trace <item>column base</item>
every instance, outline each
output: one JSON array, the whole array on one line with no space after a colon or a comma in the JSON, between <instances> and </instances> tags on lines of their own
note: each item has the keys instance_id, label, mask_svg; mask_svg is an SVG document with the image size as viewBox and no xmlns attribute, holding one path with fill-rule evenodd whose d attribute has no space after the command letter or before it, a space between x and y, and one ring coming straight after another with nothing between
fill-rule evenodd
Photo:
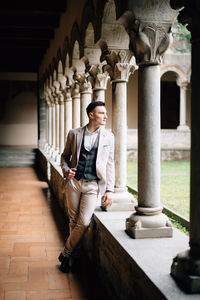
<instances>
[{"instance_id":1,"label":"column base","mask_svg":"<svg viewBox=\"0 0 200 300\"><path fill-rule=\"evenodd\" d=\"M167 216L159 212L161 208L159 208L157 213L153 215L152 214L152 209L150 209L151 212L147 215L141 215L137 213L133 213L130 217L126 219L126 232L132 237L136 239L143 238L155 238L168 237L172 237L173 233L173 231L171 223L167 217Z\"/></svg>"},{"instance_id":2,"label":"column base","mask_svg":"<svg viewBox=\"0 0 200 300\"><path fill-rule=\"evenodd\" d=\"M107 211L134 211L134 207L137 205L134 196L125 189L116 188L114 193L113 196L113 202L111 206L107 207L101 205L102 210Z\"/></svg>"},{"instance_id":3,"label":"column base","mask_svg":"<svg viewBox=\"0 0 200 300\"><path fill-rule=\"evenodd\" d=\"M190 251L189 249L185 251L178 254L173 260L173 262L171 268L171 274L174 279L181 288L188 293L200 293L200 257L195 257L191 256Z\"/></svg>"},{"instance_id":4,"label":"column base","mask_svg":"<svg viewBox=\"0 0 200 300\"><path fill-rule=\"evenodd\" d=\"M190 131L190 130L189 126L185 125L179 125L177 128L178 131Z\"/></svg>"}]
</instances>

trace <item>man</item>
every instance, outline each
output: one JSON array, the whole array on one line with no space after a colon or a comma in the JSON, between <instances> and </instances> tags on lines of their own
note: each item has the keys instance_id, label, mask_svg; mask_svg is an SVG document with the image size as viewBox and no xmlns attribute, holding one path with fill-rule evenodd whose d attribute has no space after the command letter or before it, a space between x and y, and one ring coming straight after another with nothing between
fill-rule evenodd
<instances>
[{"instance_id":1,"label":"man","mask_svg":"<svg viewBox=\"0 0 200 300\"><path fill-rule=\"evenodd\" d=\"M61 156L61 166L66 182L64 187L66 195L69 220L69 230L70 234L58 259L61 263L60 270L65 273L69 273L69 262L83 237L84 234L90 223L96 204L99 192L102 196L102 205L107 206L112 204L112 194L114 190L114 136L111 132L107 132L102 126L106 124L107 117L107 113L104 102L98 101L89 104L86 110L90 122L86 126L79 128L70 130L68 134L64 151Z\"/></svg>"}]
</instances>

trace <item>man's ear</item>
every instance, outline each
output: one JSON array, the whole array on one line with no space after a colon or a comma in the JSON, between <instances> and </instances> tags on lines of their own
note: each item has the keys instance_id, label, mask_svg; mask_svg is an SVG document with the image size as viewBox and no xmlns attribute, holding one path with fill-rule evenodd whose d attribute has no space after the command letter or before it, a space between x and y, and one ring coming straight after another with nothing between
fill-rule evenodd
<instances>
[{"instance_id":1,"label":"man's ear","mask_svg":"<svg viewBox=\"0 0 200 300\"><path fill-rule=\"evenodd\" d=\"M94 117L93 112L90 112L88 116L90 118L88 119L93 119L93 115Z\"/></svg>"}]
</instances>

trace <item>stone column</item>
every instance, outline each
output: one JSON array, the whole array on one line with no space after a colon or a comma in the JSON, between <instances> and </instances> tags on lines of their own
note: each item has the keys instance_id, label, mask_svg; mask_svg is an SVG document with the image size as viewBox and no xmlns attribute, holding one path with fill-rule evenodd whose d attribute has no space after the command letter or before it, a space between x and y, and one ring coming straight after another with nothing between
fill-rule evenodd
<instances>
[{"instance_id":1,"label":"stone column","mask_svg":"<svg viewBox=\"0 0 200 300\"><path fill-rule=\"evenodd\" d=\"M70 129L72 128L72 104L71 91L70 86L67 86L66 90L65 105L65 120L64 137L66 141L66 138Z\"/></svg>"},{"instance_id":2,"label":"stone column","mask_svg":"<svg viewBox=\"0 0 200 300\"><path fill-rule=\"evenodd\" d=\"M135 207L136 211L126 221L126 230L129 235L135 238L171 237L173 232L170 221L162 212L162 208L160 202L160 69L158 65L162 63L162 56L169 46L171 39L170 29L177 13L171 9L168 1L148 3L148 8L145 0L141 2L138 8L138 1L130 3L133 14L132 18L126 19L126 28L130 37L130 47L136 58L136 62L139 66L138 89L138 206ZM155 14L157 17L156 23L154 20Z\"/></svg>"},{"instance_id":3,"label":"stone column","mask_svg":"<svg viewBox=\"0 0 200 300\"><path fill-rule=\"evenodd\" d=\"M67 89L67 84L66 86L67 79L65 75L59 74L58 78L60 85L59 104L60 102L60 135L59 139L60 143L59 152L61 154L63 152L65 143L66 130L66 126L65 124L66 120L66 116L65 109L66 111L65 105L66 107ZM60 157L58 156L57 162L60 163Z\"/></svg>"},{"instance_id":4,"label":"stone column","mask_svg":"<svg viewBox=\"0 0 200 300\"><path fill-rule=\"evenodd\" d=\"M72 88L72 128L76 128L80 127L80 98L79 85L77 81L75 81Z\"/></svg>"},{"instance_id":5,"label":"stone column","mask_svg":"<svg viewBox=\"0 0 200 300\"><path fill-rule=\"evenodd\" d=\"M64 123L64 98L63 94L61 94L59 99L60 109L60 121L59 128L60 126L59 134L60 132L59 141L60 142L59 149L59 153L61 154L63 152L64 148L64 126L65 128Z\"/></svg>"},{"instance_id":6,"label":"stone column","mask_svg":"<svg viewBox=\"0 0 200 300\"><path fill-rule=\"evenodd\" d=\"M180 118L179 127L178 125L177 130L184 131L188 131L189 129L188 125L186 125L186 121L187 105L187 89L188 83L186 82L182 82L184 83L176 83L179 85L180 89Z\"/></svg>"},{"instance_id":7,"label":"stone column","mask_svg":"<svg viewBox=\"0 0 200 300\"><path fill-rule=\"evenodd\" d=\"M60 115L59 102L58 97L55 97L55 152L53 158L54 158L56 162L57 161L57 157L59 154L59 145L60 145L59 141L59 137L60 121Z\"/></svg>"},{"instance_id":8,"label":"stone column","mask_svg":"<svg viewBox=\"0 0 200 300\"><path fill-rule=\"evenodd\" d=\"M107 71L104 72L103 67L105 64L105 62L102 63L98 65L92 65L89 71L94 81L93 94L93 101L100 101L105 102L105 91L107 87L107 83L109 78L109 75Z\"/></svg>"},{"instance_id":9,"label":"stone column","mask_svg":"<svg viewBox=\"0 0 200 300\"><path fill-rule=\"evenodd\" d=\"M49 118L48 116L49 122L49 137L48 135L49 141L49 145L47 153L52 157L55 150L55 107L53 93L54 90L52 86L50 87L52 88L47 88L48 97L49 107Z\"/></svg>"},{"instance_id":10,"label":"stone column","mask_svg":"<svg viewBox=\"0 0 200 300\"><path fill-rule=\"evenodd\" d=\"M189 22L188 28L191 32L192 38L191 37L192 45L192 59L191 92L191 165L190 188L190 240L189 244L190 248L180 253L174 258L171 269L171 274L179 285L188 293L200 293L200 200L200 136L200 100L200 86L199 82L200 74L200 61L199 57L200 49L200 24L199 1L189 1L181 12L179 17L182 22L187 23ZM173 0L172 5L177 4Z\"/></svg>"},{"instance_id":11,"label":"stone column","mask_svg":"<svg viewBox=\"0 0 200 300\"><path fill-rule=\"evenodd\" d=\"M55 102L51 102L52 118L52 148L51 153L50 151L52 158L56 147L56 117Z\"/></svg>"},{"instance_id":12,"label":"stone column","mask_svg":"<svg viewBox=\"0 0 200 300\"><path fill-rule=\"evenodd\" d=\"M49 113L50 101L49 101L47 92L45 90L44 94L45 100L46 116L46 125L45 140L44 151L46 152L48 151L49 143Z\"/></svg>"},{"instance_id":13,"label":"stone column","mask_svg":"<svg viewBox=\"0 0 200 300\"><path fill-rule=\"evenodd\" d=\"M60 125L60 99L61 95L60 84L58 81L54 81L53 84L55 88L54 94L55 108L55 144L55 151L53 157L55 161L59 163L60 161Z\"/></svg>"},{"instance_id":14,"label":"stone column","mask_svg":"<svg viewBox=\"0 0 200 300\"><path fill-rule=\"evenodd\" d=\"M113 202L112 206L107 208L103 207L103 209L110 210L133 210L135 203L133 195L127 191L127 179L126 181L127 173L126 175L127 169L127 84L129 76L137 67L135 64L135 60L132 54L129 50L123 50L119 51L113 50L108 57L108 54L105 58L109 63L107 69L110 75L112 84L112 130L114 134L115 138L115 192L113 198Z\"/></svg>"},{"instance_id":15,"label":"stone column","mask_svg":"<svg viewBox=\"0 0 200 300\"><path fill-rule=\"evenodd\" d=\"M91 101L92 97L92 87L90 82L88 79L88 78L87 74L84 74L83 78L82 76L82 81L80 81L80 92L81 110L81 126L85 126L88 122L89 120L86 111L87 106L88 106Z\"/></svg>"}]
</instances>

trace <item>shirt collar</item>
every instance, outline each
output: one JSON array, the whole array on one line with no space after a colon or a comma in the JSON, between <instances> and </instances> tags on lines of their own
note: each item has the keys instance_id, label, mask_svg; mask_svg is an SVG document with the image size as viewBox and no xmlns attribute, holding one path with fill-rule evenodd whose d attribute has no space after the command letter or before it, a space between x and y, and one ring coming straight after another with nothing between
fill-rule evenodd
<instances>
[{"instance_id":1,"label":"shirt collar","mask_svg":"<svg viewBox=\"0 0 200 300\"><path fill-rule=\"evenodd\" d=\"M86 128L85 133L89 135L98 134L100 131L100 127L95 131L94 132L90 132L87 127L86 125Z\"/></svg>"}]
</instances>

